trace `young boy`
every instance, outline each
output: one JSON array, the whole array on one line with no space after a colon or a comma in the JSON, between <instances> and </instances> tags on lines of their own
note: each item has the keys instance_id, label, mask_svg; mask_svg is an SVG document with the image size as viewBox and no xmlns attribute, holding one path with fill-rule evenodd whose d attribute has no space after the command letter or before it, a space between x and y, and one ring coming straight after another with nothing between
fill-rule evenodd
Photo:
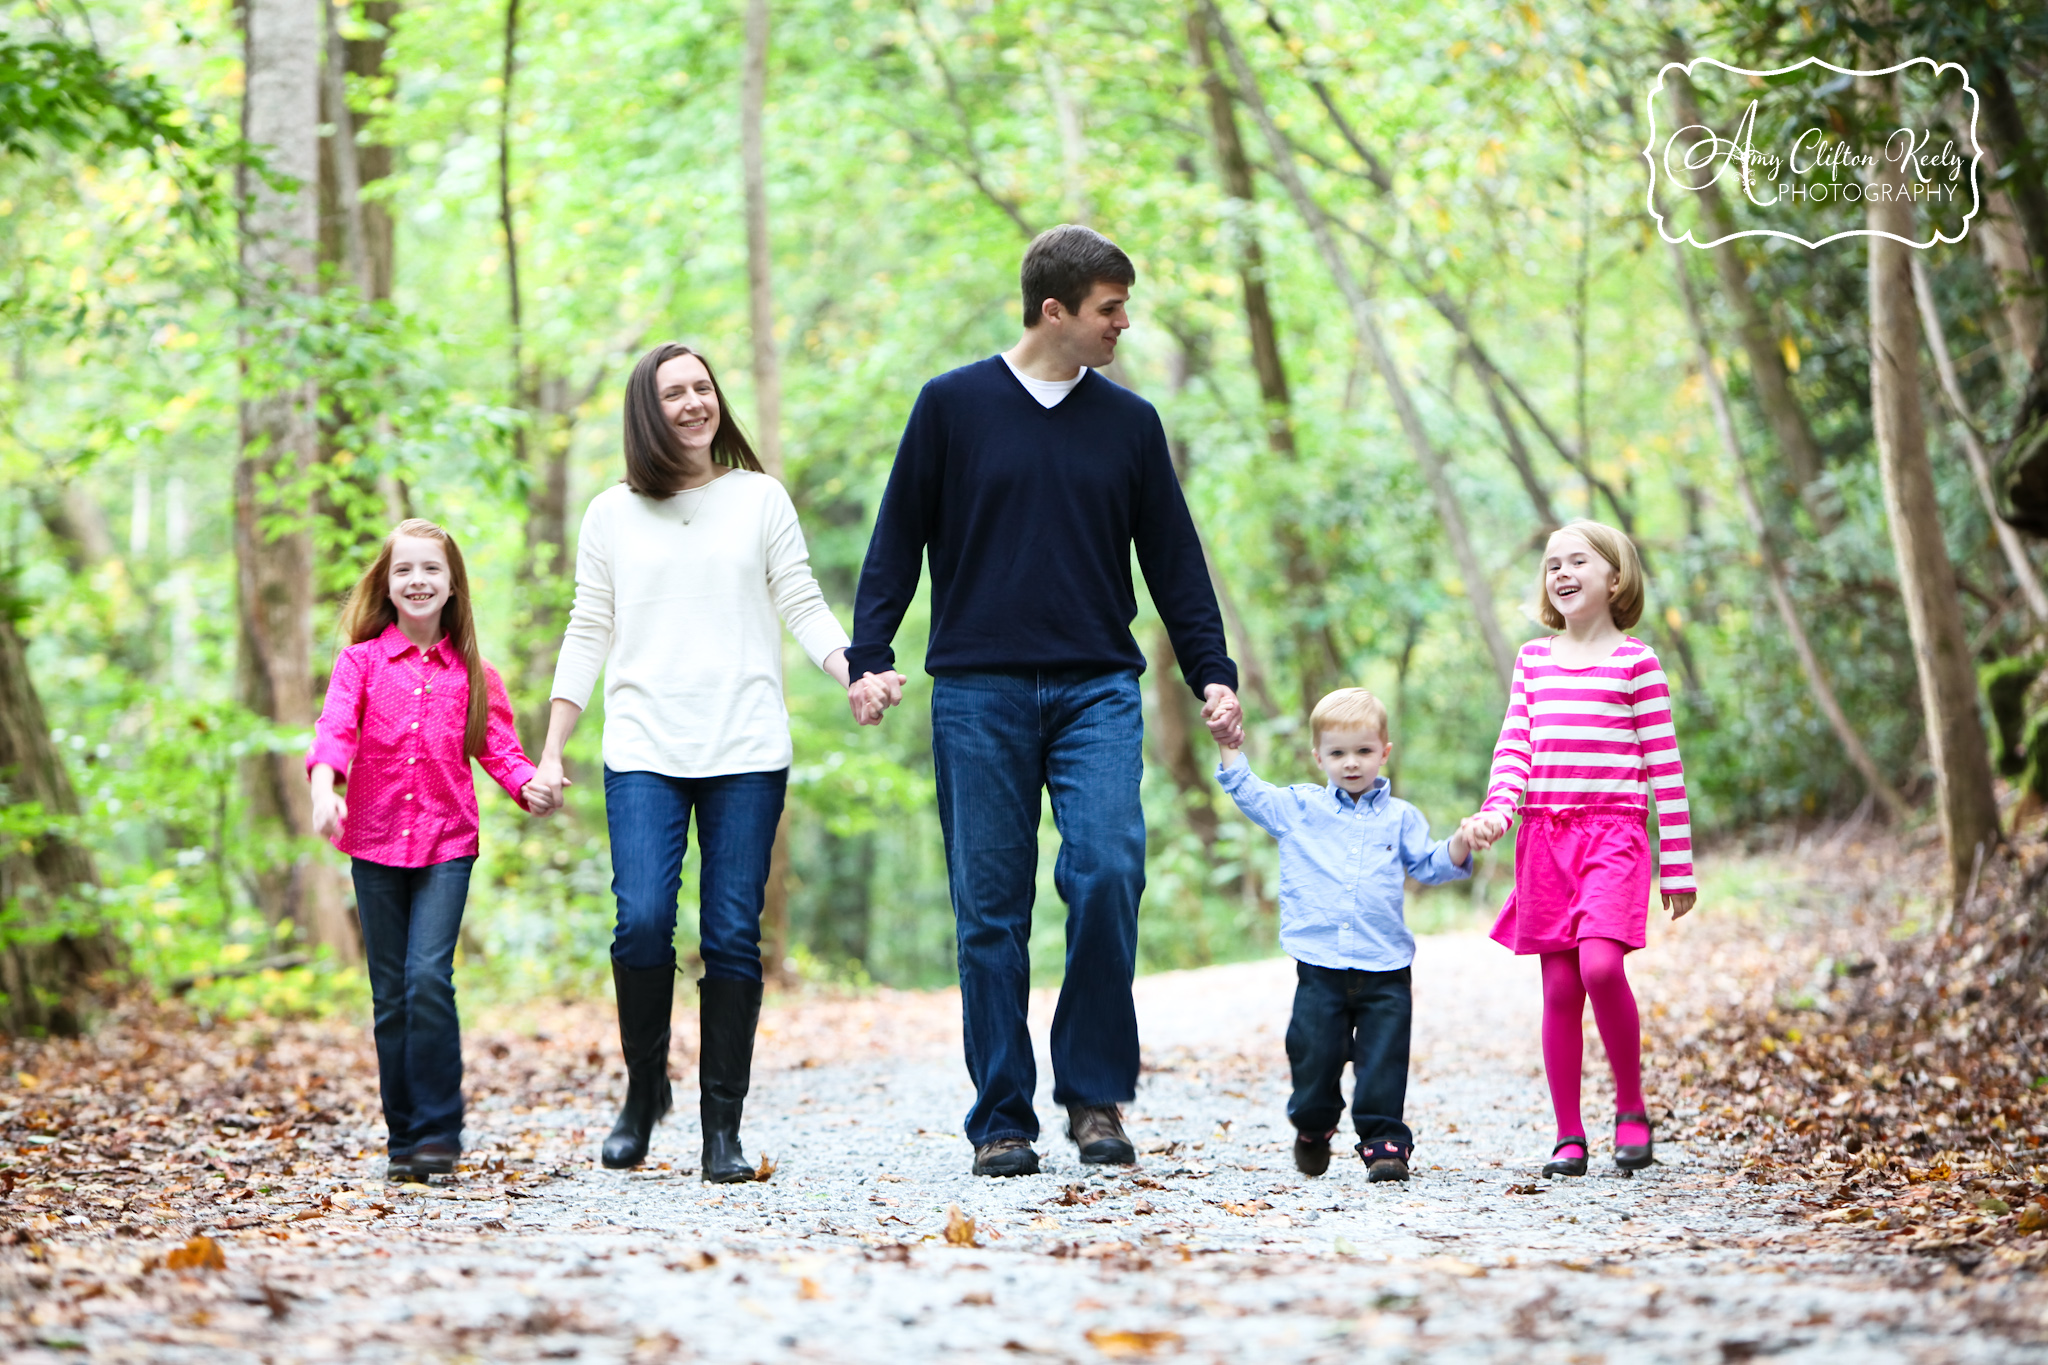
<instances>
[{"instance_id":1,"label":"young boy","mask_svg":"<svg viewBox=\"0 0 2048 1365\"><path fill-rule=\"evenodd\" d=\"M1407 1180L1413 1134L1403 1121L1411 1019L1410 969L1415 945L1403 916L1404 876L1429 885L1466 878L1471 872L1470 847L1463 832L1432 844L1427 821L1413 806L1393 796L1380 772L1391 751L1386 707L1364 689L1348 688L1324 696L1310 717L1315 761L1328 777L1328 785L1276 787L1254 776L1238 748L1222 747L1217 779L1247 817L1280 841L1280 943L1296 961L1297 986L1286 1042L1294 1083L1287 1114L1298 1132L1293 1155L1297 1169L1313 1177L1328 1169L1331 1140L1344 1106L1338 1083L1347 1058L1354 1069L1353 1120L1371 1181Z\"/></svg>"}]
</instances>

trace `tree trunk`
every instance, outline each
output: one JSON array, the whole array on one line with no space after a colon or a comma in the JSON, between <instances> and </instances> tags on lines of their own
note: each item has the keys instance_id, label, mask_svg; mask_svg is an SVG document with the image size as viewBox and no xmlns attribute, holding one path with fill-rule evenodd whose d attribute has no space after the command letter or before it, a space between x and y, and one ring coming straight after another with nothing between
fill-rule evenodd
<instances>
[{"instance_id":1,"label":"tree trunk","mask_svg":"<svg viewBox=\"0 0 2048 1365\"><path fill-rule=\"evenodd\" d=\"M1431 489L1442 526L1461 571L1461 577L1481 635L1504 692L1511 678L1514 658L1496 614L1491 585L1473 547L1463 512L1443 459L1428 436L1404 378L1379 329L1372 300L1340 251L1324 212L1309 193L1294 160L1292 148L1271 118L1247 59L1212 0L1204 0L1209 25L1226 50L1240 92L1264 134L1277 176L1288 190L1346 304L1358 341L1384 382L1410 448Z\"/></svg>"},{"instance_id":2,"label":"tree trunk","mask_svg":"<svg viewBox=\"0 0 2048 1365\"><path fill-rule=\"evenodd\" d=\"M876 860L876 839L873 830L842 836L827 829L822 832L821 848L824 876L810 935L814 953L829 964L866 966L870 957L872 916L871 890Z\"/></svg>"},{"instance_id":3,"label":"tree trunk","mask_svg":"<svg viewBox=\"0 0 2048 1365\"><path fill-rule=\"evenodd\" d=\"M1941 388L1955 417L1960 441L1980 499L2009 568L2038 626L2048 624L2048 594L2018 532L1999 515L1992 484L1989 459L1981 444L1972 411L1955 368L1924 262L1916 251L1910 262L1915 298L1922 328L1935 364Z\"/></svg>"},{"instance_id":4,"label":"tree trunk","mask_svg":"<svg viewBox=\"0 0 2048 1365\"><path fill-rule=\"evenodd\" d=\"M1762 560L1773 601L1816 704L1830 724L1866 787L1886 808L1895 821L1903 824L1911 813L1904 800L1872 758L1840 704L1806 632L1790 591L1789 576L1773 545L1764 511L1750 478L1726 391L1715 367L1709 334L1687 267L1684 246L1670 244L1678 284L1695 345L1696 356L1718 436L1734 476L1739 497Z\"/></svg>"},{"instance_id":5,"label":"tree trunk","mask_svg":"<svg viewBox=\"0 0 2048 1365\"><path fill-rule=\"evenodd\" d=\"M747 245L752 368L756 402L756 450L766 473L780 480L785 475L780 438L781 377L774 328L771 243L767 208L763 125L771 22L768 0L747 0L741 107L742 164ZM786 806L777 831L763 903L762 932L763 960L771 979L782 978L790 942L788 877L790 821Z\"/></svg>"},{"instance_id":6,"label":"tree trunk","mask_svg":"<svg viewBox=\"0 0 2048 1365\"><path fill-rule=\"evenodd\" d=\"M1868 237L1872 408L1885 499L1925 713L1929 749L1955 896L1960 896L1978 857L1999 842L2000 833L1987 746L1979 713L1976 679L1968 649L1954 571L1944 540L1926 447L1918 364L1918 329L1908 247L1884 236ZM1868 228L1911 241L1915 229L1902 166L1881 161L1866 192ZM1895 85L1864 77L1861 83L1874 102L1895 103Z\"/></svg>"},{"instance_id":7,"label":"tree trunk","mask_svg":"<svg viewBox=\"0 0 2048 1365\"><path fill-rule=\"evenodd\" d=\"M314 716L311 613L314 569L306 475L316 452L315 394L310 381L287 380L275 391L244 388L241 404L241 455L236 468L234 534L238 572L238 691L244 706L282 727L310 727ZM244 309L252 315L287 319L316 287L319 90L325 24L319 0L248 0L244 9L246 64L243 134L271 171L293 182L285 189L243 170L240 244ZM274 922L290 921L305 938L351 958L359 952L358 939L330 879L317 875L312 856L286 847L254 872L262 910ZM298 752L254 755L244 762L243 778L260 838L295 841L311 837L310 794ZM265 344L253 329L241 338L245 349Z\"/></svg>"},{"instance_id":8,"label":"tree trunk","mask_svg":"<svg viewBox=\"0 0 2048 1365\"><path fill-rule=\"evenodd\" d=\"M2001 312L2007 331L2008 372L2016 388L2025 386L2037 363L2044 334L2048 329L2048 297L2044 297L2044 284L2036 270L2017 205L2001 177L2002 163L1996 148L1979 141L1982 160L1976 173L1983 206L1970 232L1998 284ZM1951 122L1960 130L1970 129L1969 108L1959 96L1950 103Z\"/></svg>"},{"instance_id":9,"label":"tree trunk","mask_svg":"<svg viewBox=\"0 0 2048 1365\"><path fill-rule=\"evenodd\" d=\"M1232 209L1224 228L1233 245L1252 360L1261 395L1263 423L1270 451L1288 464L1299 458L1288 387L1267 282L1263 247L1253 225L1254 180L1236 121L1232 96L1213 58L1205 6L1199 2L1189 10L1186 25L1191 53L1203 77L1213 152ZM1291 607L1293 643L1299 674L1301 717L1305 719L1318 700L1340 682L1344 662L1328 624L1312 626L1301 622L1324 617L1324 575L1299 527L1290 516L1276 526Z\"/></svg>"},{"instance_id":10,"label":"tree trunk","mask_svg":"<svg viewBox=\"0 0 2048 1365\"><path fill-rule=\"evenodd\" d=\"M361 17L375 28L369 37L344 40L338 28L335 0L321 0L325 24L325 44L320 96L320 124L330 131L319 140L319 263L337 282L349 284L366 304L390 300L394 265L394 225L388 208L382 200L365 200L363 190L392 172L392 150L387 146L362 143L356 134L361 122L347 99L347 78L374 79L382 74L389 31L399 6L389 0L371 0L361 6ZM325 607L336 610L351 585L351 567L368 559L388 528L406 515L402 491L394 478L380 478L369 466L355 467L340 438L353 419L349 413L336 411L322 420L316 459L323 466L335 466L313 491L315 513L329 528L323 539L335 551L336 571L326 578Z\"/></svg>"},{"instance_id":11,"label":"tree trunk","mask_svg":"<svg viewBox=\"0 0 2048 1365\"><path fill-rule=\"evenodd\" d=\"M95 977L120 962L119 942L103 929L81 893L96 889L98 880L90 852L67 836L50 829L23 828L9 836L9 851L0 865L0 906L10 916L0 936L0 1028L12 1035L41 1032L76 1034ZM39 806L44 819L55 821L78 814L78 802L61 758L51 742L43 709L28 670L24 646L12 619L0 613L0 769L6 814L36 825L28 806Z\"/></svg>"},{"instance_id":12,"label":"tree trunk","mask_svg":"<svg viewBox=\"0 0 2048 1365\"><path fill-rule=\"evenodd\" d=\"M1197 756L1194 738L1200 719L1192 695L1178 675L1176 657L1168 634L1162 629L1156 638L1151 665L1157 728L1152 736L1158 758L1172 778L1180 794L1178 806L1201 843L1205 859L1212 859L1220 824L1214 804L1215 783Z\"/></svg>"},{"instance_id":13,"label":"tree trunk","mask_svg":"<svg viewBox=\"0 0 2048 1365\"><path fill-rule=\"evenodd\" d=\"M784 475L780 438L781 376L774 330L771 245L766 191L763 123L771 20L768 0L747 0L741 115L742 153L748 259L748 275L753 376L756 393L756 448L766 472L779 479Z\"/></svg>"},{"instance_id":14,"label":"tree trunk","mask_svg":"<svg viewBox=\"0 0 2048 1365\"><path fill-rule=\"evenodd\" d=\"M1734 240L1709 249L1722 290L1735 314L1756 397L1795 490L1823 528L1833 525L1835 516L1816 505L1814 485L1823 471L1822 456L1803 407L1792 390L1788 367L1765 311L1749 282L1748 268ZM1714 237L1727 237L1736 230L1730 208L1714 183L1699 190L1701 205ZM1693 85L1682 70L1668 73L1677 116L1683 125L1703 125ZM1684 53L1672 53L1671 59L1684 61Z\"/></svg>"}]
</instances>

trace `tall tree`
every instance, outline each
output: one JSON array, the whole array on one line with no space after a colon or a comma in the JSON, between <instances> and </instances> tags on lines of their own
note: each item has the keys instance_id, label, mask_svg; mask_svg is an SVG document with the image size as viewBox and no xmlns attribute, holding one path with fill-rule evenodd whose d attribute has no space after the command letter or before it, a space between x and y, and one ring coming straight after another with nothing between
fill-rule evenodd
<instances>
[{"instance_id":1,"label":"tall tree","mask_svg":"<svg viewBox=\"0 0 2048 1365\"><path fill-rule=\"evenodd\" d=\"M11 1034L79 1031L86 996L97 976L120 962L119 943L92 917L78 915L99 883L91 852L60 829L64 819L78 815L78 803L63 762L52 743L41 702L29 673L23 642L11 617L0 613L0 797L10 821L5 854L0 860L0 894L12 916L0 934L0 1028Z\"/></svg>"},{"instance_id":2,"label":"tall tree","mask_svg":"<svg viewBox=\"0 0 2048 1365\"><path fill-rule=\"evenodd\" d=\"M1214 61L1205 3L1191 5L1186 22L1190 50L1201 78L1208 115L1211 147L1231 208L1225 228L1233 248L1246 327L1262 403L1262 419L1270 452L1286 463L1299 459L1291 403L1268 286L1265 254L1254 223L1254 181L1237 124L1233 97ZM1298 522L1286 516L1276 528L1284 573L1295 608L1294 651L1299 678L1301 715L1306 716L1319 698L1337 685L1344 665L1322 605L1325 577Z\"/></svg>"},{"instance_id":3,"label":"tall tree","mask_svg":"<svg viewBox=\"0 0 2048 1365\"><path fill-rule=\"evenodd\" d=\"M1792 388L1789 367L1769 319L1750 282L1749 267L1735 240L1708 249L1724 295L1735 315L1754 394L1794 488L1823 529L1839 518L1819 500L1816 484L1823 471L1821 452L1804 407ZM1683 127L1704 125L1694 86L1684 70L1671 70L1665 77L1672 91L1676 116ZM1730 237L1736 230L1732 213L1716 182L1701 187L1698 197L1713 237ZM1666 52L1671 61L1686 60L1682 46L1675 44Z\"/></svg>"},{"instance_id":4,"label":"tall tree","mask_svg":"<svg viewBox=\"0 0 2048 1365\"><path fill-rule=\"evenodd\" d=\"M1387 390L1408 445L1431 490L1442 528L1451 546L1475 620L1503 690L1511 679L1514 657L1496 613L1492 587L1474 547L1458 495L1449 478L1447 464L1429 436L1398 363L1379 328L1373 300L1339 248L1327 215L1309 192L1295 161L1294 151L1267 108L1247 58L1212 0L1204 0L1209 26L1224 48L1241 94L1265 137L1275 172L1290 195L1346 305L1353 330Z\"/></svg>"},{"instance_id":5,"label":"tall tree","mask_svg":"<svg viewBox=\"0 0 2048 1365\"><path fill-rule=\"evenodd\" d=\"M1683 245L1670 243L1676 278L1693 340L1702 384L1707 394L1716 431L1734 477L1739 498L1766 575L1775 608L1806 679L1809 692L1873 797L1880 801L1894 820L1902 822L1911 814L1906 802L1876 763L1844 710L1820 661L1791 593L1789 575L1774 545L1764 509L1751 480L1728 396L1715 363L1709 332L1691 278Z\"/></svg>"},{"instance_id":6,"label":"tall tree","mask_svg":"<svg viewBox=\"0 0 2048 1365\"><path fill-rule=\"evenodd\" d=\"M756 448L766 473L780 480L784 473L780 436L781 379L780 358L774 333L773 262L766 189L764 122L771 18L768 0L747 0L740 114L752 370L756 401ZM771 976L781 977L790 942L789 887L791 814L786 803L776 830L764 898L762 936L764 962Z\"/></svg>"},{"instance_id":7,"label":"tall tree","mask_svg":"<svg viewBox=\"0 0 2048 1365\"><path fill-rule=\"evenodd\" d=\"M1927 736L1954 893L1959 897L1974 868L2001 837L1988 750L1979 712L1976 679L1966 637L1953 565L1946 547L1927 452L1918 360L1919 327L1909 260L1915 228L1903 165L1880 158L1867 190L1867 223L1873 234L1868 239L1872 410L1884 495L1924 709ZM1896 85L1890 80L1863 76L1858 82L1873 108L1872 126L1894 126L1887 116L1897 103Z\"/></svg>"},{"instance_id":8,"label":"tall tree","mask_svg":"<svg viewBox=\"0 0 2048 1365\"><path fill-rule=\"evenodd\" d=\"M326 42L320 89L319 263L326 281L352 288L365 303L377 304L391 299L395 267L395 226L387 201L363 192L392 174L392 148L361 139L362 113L349 95L349 81L374 82L381 79L392 25L399 7L395 0L362 0L357 6L361 37L344 37L336 0L322 0ZM338 571L325 577L332 606L346 590L350 568L364 558L388 527L409 514L407 491L395 476L378 474L342 446L342 434L355 424L355 414L340 410L331 396L320 428L318 458L324 474L313 490L316 513L327 525L321 542L336 553Z\"/></svg>"},{"instance_id":9,"label":"tall tree","mask_svg":"<svg viewBox=\"0 0 2048 1365\"><path fill-rule=\"evenodd\" d=\"M243 138L262 159L269 174L241 173L240 263L245 349L268 362L249 366L240 403L241 453L234 476L234 538L238 571L238 694L248 709L284 727L309 727L314 717L311 614L314 571L307 475L317 447L316 391L277 350L288 326L257 327L254 320L286 325L317 288L319 94L325 22L320 0L248 0L242 12L246 47ZM359 943L331 878L320 875L311 855L292 845L311 837L310 795L297 752L254 755L245 761L243 777L254 822L271 837L285 840L256 871L255 883L263 911L275 921L290 920L307 939L353 957Z\"/></svg>"}]
</instances>

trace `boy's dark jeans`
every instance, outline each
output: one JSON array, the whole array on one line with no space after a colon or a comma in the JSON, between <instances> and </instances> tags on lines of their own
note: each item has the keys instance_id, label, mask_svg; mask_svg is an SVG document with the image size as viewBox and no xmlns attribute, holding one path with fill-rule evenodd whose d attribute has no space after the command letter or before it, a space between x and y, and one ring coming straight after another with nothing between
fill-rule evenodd
<instances>
[{"instance_id":1,"label":"boy's dark jeans","mask_svg":"<svg viewBox=\"0 0 2048 1365\"><path fill-rule=\"evenodd\" d=\"M357 858L351 861L367 969L373 993L374 1040L380 1067L380 1088L391 1157L406 1157L421 1143L432 1141L459 1144L463 1120L462 1063L452 967L474 856L416 868L392 867Z\"/></svg>"},{"instance_id":2,"label":"boy's dark jeans","mask_svg":"<svg viewBox=\"0 0 2048 1365\"><path fill-rule=\"evenodd\" d=\"M1294 1080L1287 1115L1299 1131L1320 1135L1337 1127L1344 1108L1339 1082L1347 1060L1354 1070L1353 1123L1362 1142L1391 1142L1412 1149L1412 1132L1402 1119L1409 1060L1412 1007L1410 969L1375 971L1335 969L1297 962L1297 988L1285 1041Z\"/></svg>"}]
</instances>

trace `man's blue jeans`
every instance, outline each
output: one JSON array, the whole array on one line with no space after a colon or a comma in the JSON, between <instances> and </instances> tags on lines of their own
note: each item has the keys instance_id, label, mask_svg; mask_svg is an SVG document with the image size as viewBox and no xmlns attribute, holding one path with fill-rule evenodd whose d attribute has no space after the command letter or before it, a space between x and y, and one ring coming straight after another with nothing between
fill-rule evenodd
<instances>
[{"instance_id":1,"label":"man's blue jeans","mask_svg":"<svg viewBox=\"0 0 2048 1365\"><path fill-rule=\"evenodd\" d=\"M391 1157L407 1157L418 1144L432 1140L459 1144L463 1119L462 1060L452 967L474 856L416 868L393 867L354 858L352 868L367 969L373 993L373 1033L380 1071L380 1089Z\"/></svg>"},{"instance_id":2,"label":"man's blue jeans","mask_svg":"<svg viewBox=\"0 0 2048 1365\"><path fill-rule=\"evenodd\" d=\"M1050 1032L1056 1103L1095 1105L1127 1103L1135 1094L1140 1055L1132 994L1139 904L1144 884L1146 833L1140 798L1143 726L1141 696L1135 671L948 674L935 679L932 704L936 785L955 914L967 1067L978 1092L964 1127L975 1146L1006 1138L1036 1139L1036 1067L1028 1029L1029 945L1037 869L1041 790L1048 792L1061 842L1054 882L1068 909L1065 977Z\"/></svg>"},{"instance_id":3,"label":"man's blue jeans","mask_svg":"<svg viewBox=\"0 0 2048 1365\"><path fill-rule=\"evenodd\" d=\"M759 951L760 923L772 849L785 798L788 769L681 779L647 771L605 771L604 778L617 916L612 958L625 967L644 971L673 965L681 869L687 850L690 818L695 811L700 849L700 948L707 980L763 981Z\"/></svg>"}]
</instances>

